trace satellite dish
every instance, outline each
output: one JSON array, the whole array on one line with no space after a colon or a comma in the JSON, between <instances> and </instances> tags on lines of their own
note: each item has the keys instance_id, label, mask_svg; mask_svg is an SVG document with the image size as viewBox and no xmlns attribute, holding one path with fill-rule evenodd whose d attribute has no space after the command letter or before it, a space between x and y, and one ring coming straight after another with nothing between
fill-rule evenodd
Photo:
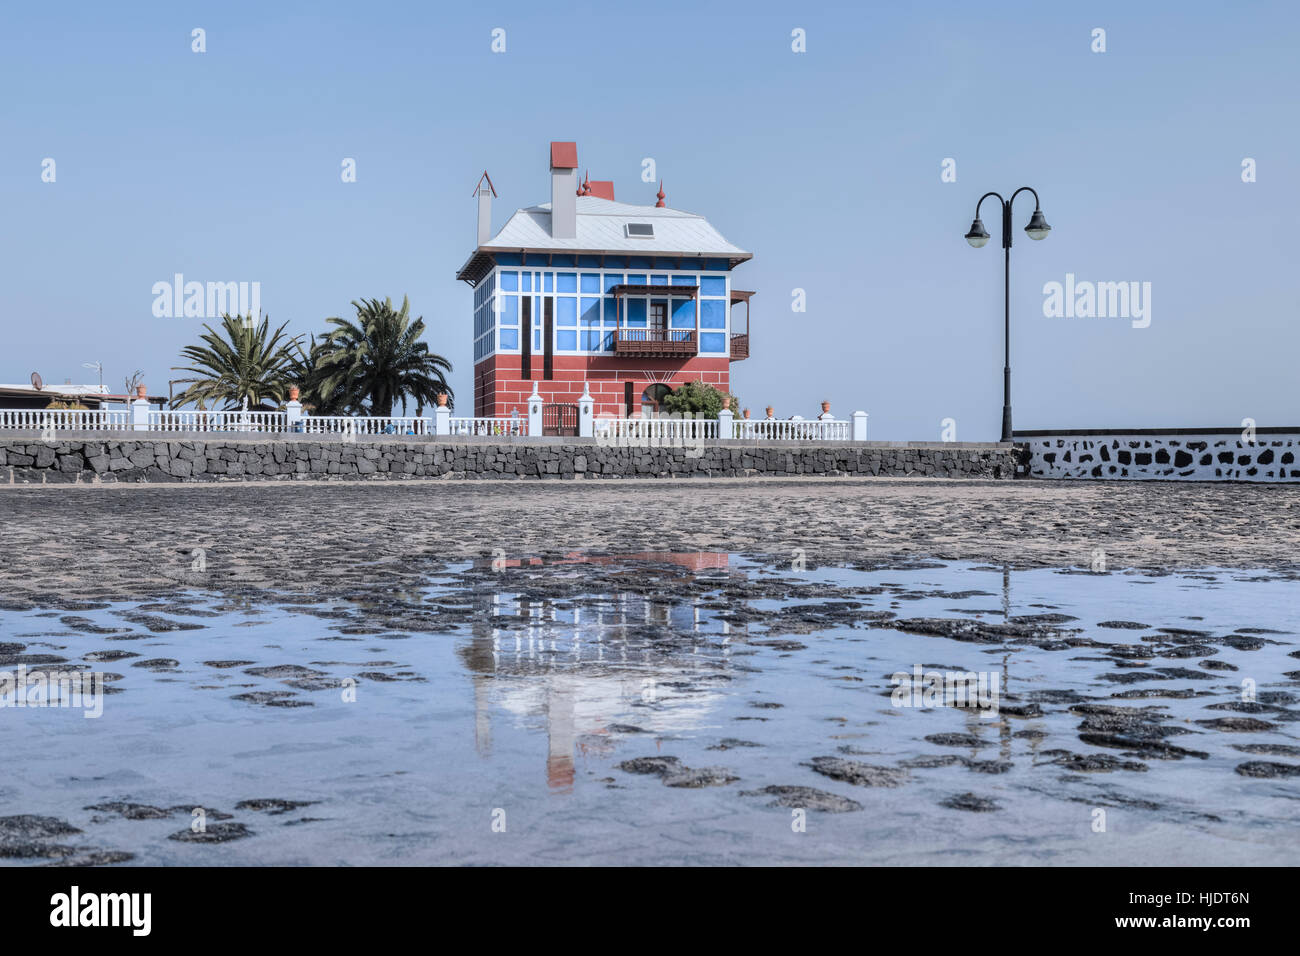
<instances>
[{"instance_id":1,"label":"satellite dish","mask_svg":"<svg viewBox=\"0 0 1300 956\"><path fill-rule=\"evenodd\" d=\"M31 383L35 390L40 390L43 388L43 380L38 372L33 372L31 375Z\"/></svg>"}]
</instances>

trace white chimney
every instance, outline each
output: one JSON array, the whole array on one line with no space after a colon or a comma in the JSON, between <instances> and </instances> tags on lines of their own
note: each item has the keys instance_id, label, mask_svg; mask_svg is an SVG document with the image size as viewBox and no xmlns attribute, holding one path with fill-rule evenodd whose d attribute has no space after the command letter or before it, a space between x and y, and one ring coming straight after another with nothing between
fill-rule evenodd
<instances>
[{"instance_id":1,"label":"white chimney","mask_svg":"<svg viewBox=\"0 0 1300 956\"><path fill-rule=\"evenodd\" d=\"M488 242L492 237L491 224L491 201L496 192L486 171L484 171L476 188L477 202L477 244L481 246Z\"/></svg>"},{"instance_id":2,"label":"white chimney","mask_svg":"<svg viewBox=\"0 0 1300 956\"><path fill-rule=\"evenodd\" d=\"M576 239L576 202L578 187L578 165L576 155L576 142L550 142L551 196L551 235L557 239Z\"/></svg>"}]
</instances>

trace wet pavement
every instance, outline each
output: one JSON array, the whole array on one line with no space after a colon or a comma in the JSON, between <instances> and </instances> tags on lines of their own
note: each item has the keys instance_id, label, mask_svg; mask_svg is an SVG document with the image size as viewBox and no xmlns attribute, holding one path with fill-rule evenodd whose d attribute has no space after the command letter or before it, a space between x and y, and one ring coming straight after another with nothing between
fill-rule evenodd
<instances>
[{"instance_id":1,"label":"wet pavement","mask_svg":"<svg viewBox=\"0 0 1300 956\"><path fill-rule=\"evenodd\" d=\"M1300 856L1300 605L1294 572L1284 568L1110 571L898 556L816 563L801 551L507 552L466 560L437 555L437 529L429 529L428 553L409 556L396 577L352 561L318 590L247 583L208 587L183 542L165 558L179 573L151 594L124 593L119 579L69 572L76 586L11 588L0 601L0 669L102 673L102 716L89 720L75 707L0 708L9 772L0 784L0 862L7 864L837 863L1290 864ZM953 675L970 674L972 695L954 697Z\"/></svg>"}]
</instances>

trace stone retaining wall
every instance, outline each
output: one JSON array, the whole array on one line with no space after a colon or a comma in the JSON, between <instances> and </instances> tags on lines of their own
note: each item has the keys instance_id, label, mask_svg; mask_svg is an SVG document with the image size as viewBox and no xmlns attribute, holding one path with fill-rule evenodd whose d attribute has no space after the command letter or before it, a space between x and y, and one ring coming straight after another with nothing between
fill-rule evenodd
<instances>
[{"instance_id":1,"label":"stone retaining wall","mask_svg":"<svg viewBox=\"0 0 1300 956\"><path fill-rule=\"evenodd\" d=\"M1100 433L1017 434L1017 440L1027 445L1029 475L1036 478L1111 479L1209 481L1300 482L1300 429L1257 428L1252 435L1241 430L1153 430L1132 432Z\"/></svg>"},{"instance_id":2,"label":"stone retaining wall","mask_svg":"<svg viewBox=\"0 0 1300 956\"><path fill-rule=\"evenodd\" d=\"M530 479L789 476L794 475L922 476L1009 479L1016 474L1016 449L1000 444L790 443L714 442L694 447L618 447L587 440L553 439L512 441L435 438L381 438L356 441L315 437L311 440L170 437L76 438L65 436L47 442L36 438L0 438L0 484L427 478Z\"/></svg>"}]
</instances>

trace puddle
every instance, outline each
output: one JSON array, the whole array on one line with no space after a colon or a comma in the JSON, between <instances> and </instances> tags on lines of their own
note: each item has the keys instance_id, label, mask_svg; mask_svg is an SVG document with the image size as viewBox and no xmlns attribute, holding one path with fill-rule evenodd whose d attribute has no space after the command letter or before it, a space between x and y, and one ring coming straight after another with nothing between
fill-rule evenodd
<instances>
[{"instance_id":1,"label":"puddle","mask_svg":"<svg viewBox=\"0 0 1300 956\"><path fill-rule=\"evenodd\" d=\"M232 595L181 591L161 602L66 601L55 607L0 610L0 670L88 669L104 675L103 716L87 720L76 708L3 708L0 718L9 770L0 786L0 863L76 862L180 865L505 863L1284 864L1296 861L1300 755L1300 621L1295 580L1247 571L1100 574L929 561L801 570L722 552L482 561L435 568L423 587L385 590L381 583L323 600L262 592ZM925 697L928 675L971 674L997 689L996 715Z\"/></svg>"}]
</instances>

